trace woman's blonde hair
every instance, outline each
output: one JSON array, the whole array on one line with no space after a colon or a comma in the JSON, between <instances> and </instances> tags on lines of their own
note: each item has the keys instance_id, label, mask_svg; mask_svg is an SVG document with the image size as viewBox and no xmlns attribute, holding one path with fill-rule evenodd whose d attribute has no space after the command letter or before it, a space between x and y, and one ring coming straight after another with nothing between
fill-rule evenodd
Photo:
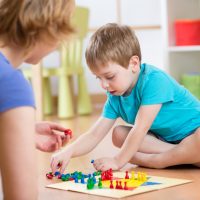
<instances>
[{"instance_id":1,"label":"woman's blonde hair","mask_svg":"<svg viewBox=\"0 0 200 200\"><path fill-rule=\"evenodd\" d=\"M70 24L70 20L72 13L74 9L74 0L0 0L0 38L2 46L9 45L16 45L28 49L34 45L37 41L41 40L45 40L49 42L53 40L61 41L67 38L74 30Z\"/></svg>"},{"instance_id":2,"label":"woman's blonde hair","mask_svg":"<svg viewBox=\"0 0 200 200\"><path fill-rule=\"evenodd\" d=\"M96 31L91 38L88 47L87 47L85 55L87 63L90 68L90 69L94 69L96 67L100 67L104 66L110 62L114 62L126 68L128 67L130 59L132 56L136 55L138 56L140 61L141 61L141 52L139 42L134 32L128 26L115 24L116 23L110 23L103 26Z\"/></svg>"}]
</instances>

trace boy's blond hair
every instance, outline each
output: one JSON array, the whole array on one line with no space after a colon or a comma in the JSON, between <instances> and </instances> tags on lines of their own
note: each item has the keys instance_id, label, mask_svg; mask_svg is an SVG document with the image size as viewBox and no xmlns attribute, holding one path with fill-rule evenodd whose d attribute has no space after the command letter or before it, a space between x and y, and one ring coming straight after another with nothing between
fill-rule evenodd
<instances>
[{"instance_id":1,"label":"boy's blond hair","mask_svg":"<svg viewBox=\"0 0 200 200\"><path fill-rule=\"evenodd\" d=\"M126 68L128 67L130 59L133 55L137 55L138 56L140 61L141 61L141 55L140 46L137 38L134 32L128 26L115 24L116 23L110 23L103 26L96 31L91 38L88 46L85 53L86 61L90 69L94 69L96 67L100 67L104 66L109 63L112 62L116 63Z\"/></svg>"},{"instance_id":2,"label":"boy's blond hair","mask_svg":"<svg viewBox=\"0 0 200 200\"><path fill-rule=\"evenodd\" d=\"M70 23L70 19L74 8L74 0L0 0L0 38L2 46L13 45L28 49L32 47L37 41L45 40L47 42L51 42L51 40L61 41L67 38L74 31Z\"/></svg>"}]
</instances>

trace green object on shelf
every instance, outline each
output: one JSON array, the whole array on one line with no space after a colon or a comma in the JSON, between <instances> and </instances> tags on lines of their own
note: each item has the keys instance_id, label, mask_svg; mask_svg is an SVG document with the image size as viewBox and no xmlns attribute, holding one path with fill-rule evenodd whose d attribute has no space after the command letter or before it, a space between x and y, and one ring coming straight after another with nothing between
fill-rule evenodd
<instances>
[{"instance_id":1,"label":"green object on shelf","mask_svg":"<svg viewBox=\"0 0 200 200\"><path fill-rule=\"evenodd\" d=\"M181 84L186 88L195 96L199 99L200 99L200 74L196 73L192 74L186 74L182 75L181 80Z\"/></svg>"}]
</instances>

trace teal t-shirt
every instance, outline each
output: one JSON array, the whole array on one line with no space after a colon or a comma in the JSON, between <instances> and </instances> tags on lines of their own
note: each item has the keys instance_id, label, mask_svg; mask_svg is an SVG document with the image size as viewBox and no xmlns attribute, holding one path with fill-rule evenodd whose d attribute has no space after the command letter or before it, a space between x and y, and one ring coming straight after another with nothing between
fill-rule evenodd
<instances>
[{"instance_id":1,"label":"teal t-shirt","mask_svg":"<svg viewBox=\"0 0 200 200\"><path fill-rule=\"evenodd\" d=\"M114 96L107 92L107 100L104 106L102 116L106 118L113 119L120 117L126 122L130 124L134 124L137 113L141 105L163 104L151 127L149 130L158 135L167 141L174 141L181 140L192 133L196 129L200 126L200 101L196 98L185 88L178 83L171 77L163 71L153 66L146 64L141 64L141 70L136 84L128 96Z\"/></svg>"}]
</instances>

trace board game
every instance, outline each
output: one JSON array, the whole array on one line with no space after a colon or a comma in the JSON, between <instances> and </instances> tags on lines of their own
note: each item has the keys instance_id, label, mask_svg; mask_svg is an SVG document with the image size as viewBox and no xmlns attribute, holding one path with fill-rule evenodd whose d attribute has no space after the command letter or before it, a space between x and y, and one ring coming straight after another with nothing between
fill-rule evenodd
<instances>
[{"instance_id":1,"label":"board game","mask_svg":"<svg viewBox=\"0 0 200 200\"><path fill-rule=\"evenodd\" d=\"M48 188L52 188L57 189L85 193L89 194L114 198L120 198L127 197L133 195L161 189L188 183L192 182L191 180L171 178L147 175L146 173L140 172L136 172L132 171L131 173L127 172L114 172L110 171L100 173L96 172L92 174L85 175L80 172L75 172L70 175L69 173L67 180L65 175L62 178L63 182L52 184L47 185Z\"/></svg>"}]
</instances>

